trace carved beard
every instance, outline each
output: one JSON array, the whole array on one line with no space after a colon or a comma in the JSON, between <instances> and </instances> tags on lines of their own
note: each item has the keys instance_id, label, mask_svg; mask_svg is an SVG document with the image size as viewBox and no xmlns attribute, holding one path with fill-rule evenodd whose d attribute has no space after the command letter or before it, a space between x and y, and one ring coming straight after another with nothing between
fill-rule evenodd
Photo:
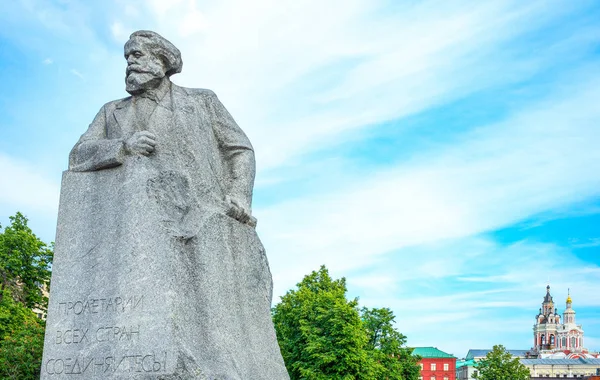
<instances>
[{"instance_id":1,"label":"carved beard","mask_svg":"<svg viewBox=\"0 0 600 380\"><path fill-rule=\"evenodd\" d=\"M142 93L147 90L153 89L158 87L164 77L164 73L160 73L163 75L157 75L158 73L143 72L131 71L126 77L126 91L132 95L136 95Z\"/></svg>"}]
</instances>

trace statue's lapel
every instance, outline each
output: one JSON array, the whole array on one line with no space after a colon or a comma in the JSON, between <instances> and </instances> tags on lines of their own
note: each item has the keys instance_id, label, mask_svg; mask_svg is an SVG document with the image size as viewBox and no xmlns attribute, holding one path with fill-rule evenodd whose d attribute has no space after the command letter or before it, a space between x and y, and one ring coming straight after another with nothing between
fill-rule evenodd
<instances>
[{"instance_id":1,"label":"statue's lapel","mask_svg":"<svg viewBox=\"0 0 600 380\"><path fill-rule=\"evenodd\" d=\"M171 94L172 92L172 109L174 113L178 116L186 115L194 113L194 109L193 104L189 101L189 97L184 91L184 90L177 86L173 84Z\"/></svg>"},{"instance_id":2,"label":"statue's lapel","mask_svg":"<svg viewBox=\"0 0 600 380\"><path fill-rule=\"evenodd\" d=\"M198 117L195 105L191 99L193 99L183 89L173 84L171 93L172 103L172 108L176 122L180 128L186 128L195 122L195 124L198 124Z\"/></svg>"},{"instance_id":3,"label":"statue's lapel","mask_svg":"<svg viewBox=\"0 0 600 380\"><path fill-rule=\"evenodd\" d=\"M170 128L172 124L173 112L172 95L169 90L163 97L159 102L153 112L148 122L148 130L160 136L161 135L167 133Z\"/></svg>"},{"instance_id":4,"label":"statue's lapel","mask_svg":"<svg viewBox=\"0 0 600 380\"><path fill-rule=\"evenodd\" d=\"M122 133L126 133L128 131L133 130L134 116L134 112L132 105L132 97L128 97L120 101L117 104L113 114L116 121L121 130Z\"/></svg>"}]
</instances>

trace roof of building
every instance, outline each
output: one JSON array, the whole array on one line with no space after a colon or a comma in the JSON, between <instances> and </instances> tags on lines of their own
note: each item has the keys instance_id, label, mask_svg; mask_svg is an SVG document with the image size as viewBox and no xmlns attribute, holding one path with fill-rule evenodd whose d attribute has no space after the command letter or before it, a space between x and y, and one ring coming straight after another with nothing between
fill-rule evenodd
<instances>
[{"instance_id":1,"label":"roof of building","mask_svg":"<svg viewBox=\"0 0 600 380\"><path fill-rule=\"evenodd\" d=\"M467 354L468 355L464 358L467 360L478 358L482 358L486 356L488 352L492 352L492 349L470 349ZM517 357L523 358L527 356L525 355L531 351L529 350L507 350L512 356Z\"/></svg>"},{"instance_id":2,"label":"roof of building","mask_svg":"<svg viewBox=\"0 0 600 380\"><path fill-rule=\"evenodd\" d=\"M454 356L450 354L444 352L434 347L415 347L413 350L412 355L415 356L417 355L422 357L423 358L454 358Z\"/></svg>"},{"instance_id":3,"label":"roof of building","mask_svg":"<svg viewBox=\"0 0 600 380\"><path fill-rule=\"evenodd\" d=\"M457 360L456 365L456 369L458 369L464 366L469 366L473 367L477 365L477 361L476 363L475 360L471 359L472 360Z\"/></svg>"},{"instance_id":4,"label":"roof of building","mask_svg":"<svg viewBox=\"0 0 600 380\"><path fill-rule=\"evenodd\" d=\"M520 362L525 365L600 365L600 358L580 358L576 359L521 359Z\"/></svg>"}]
</instances>

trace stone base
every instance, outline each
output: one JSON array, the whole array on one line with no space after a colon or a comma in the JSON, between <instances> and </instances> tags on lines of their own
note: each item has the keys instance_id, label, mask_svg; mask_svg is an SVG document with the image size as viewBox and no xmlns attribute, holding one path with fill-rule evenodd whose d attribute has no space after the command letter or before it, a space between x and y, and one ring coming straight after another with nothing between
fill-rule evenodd
<instances>
[{"instance_id":1,"label":"stone base","mask_svg":"<svg viewBox=\"0 0 600 380\"><path fill-rule=\"evenodd\" d=\"M270 315L272 284L265 252L254 229L225 215L218 203L208 206L189 195L185 180L174 173L156 171L139 163L133 162L118 168L84 173L64 172L63 179L41 379L161 379L268 380L289 379L280 353Z\"/></svg>"}]
</instances>

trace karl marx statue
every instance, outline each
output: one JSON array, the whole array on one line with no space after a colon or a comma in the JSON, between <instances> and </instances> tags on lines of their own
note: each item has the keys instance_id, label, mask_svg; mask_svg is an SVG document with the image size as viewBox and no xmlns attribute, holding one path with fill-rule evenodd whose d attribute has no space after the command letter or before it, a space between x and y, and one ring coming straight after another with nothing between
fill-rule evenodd
<instances>
[{"instance_id":1,"label":"karl marx statue","mask_svg":"<svg viewBox=\"0 0 600 380\"><path fill-rule=\"evenodd\" d=\"M212 91L179 87L170 81L170 76L182 70L181 54L175 46L154 31L134 32L125 45L127 98L106 103L72 150L69 159L69 169L63 175L53 274L42 368L42 379L159 379L270 380L289 379L280 353L271 319L272 281L265 252L255 232L256 220L250 213L255 170L254 151L248 139Z\"/></svg>"},{"instance_id":2,"label":"karl marx statue","mask_svg":"<svg viewBox=\"0 0 600 380\"><path fill-rule=\"evenodd\" d=\"M213 201L226 202L227 214L243 223L254 224L256 220L250 216L251 201L255 170L254 153L250 142L211 90L201 89L186 89L173 84L168 77L182 71L181 54L177 48L157 33L149 31L139 31L132 34L125 46L124 56L127 61L126 78L126 90L133 96L105 104L73 150L70 159L70 169L74 171L98 170L121 165L128 156L169 154L169 160L178 158L176 153L185 147L175 145L185 142L191 152L207 155L199 165L209 164L204 169L214 170L209 175L215 177L211 185L217 185L218 189L211 189L211 196L216 197ZM175 139L175 134L183 134L183 139ZM177 113L175 122L168 119L173 117L173 112ZM171 128L165 129L167 123Z\"/></svg>"}]
</instances>

